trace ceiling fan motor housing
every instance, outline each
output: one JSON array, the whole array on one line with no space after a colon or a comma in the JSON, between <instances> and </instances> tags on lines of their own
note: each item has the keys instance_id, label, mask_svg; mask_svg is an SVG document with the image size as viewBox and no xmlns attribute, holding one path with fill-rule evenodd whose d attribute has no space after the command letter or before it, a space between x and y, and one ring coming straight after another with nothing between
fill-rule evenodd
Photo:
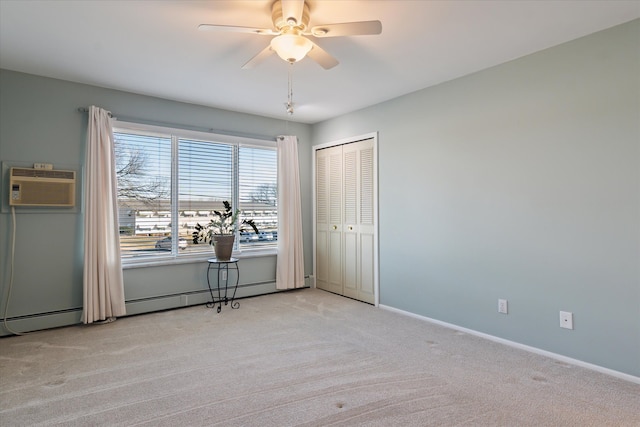
<instances>
[{"instance_id":1,"label":"ceiling fan motor housing","mask_svg":"<svg viewBox=\"0 0 640 427\"><path fill-rule=\"evenodd\" d=\"M301 32L304 32L308 27L310 18L309 7L306 1L303 5L303 8L301 22L297 22L296 17L287 17L283 16L282 8L282 4L280 0L276 0L272 6L272 20L274 27L280 31L287 28L285 27L295 28Z\"/></svg>"}]
</instances>

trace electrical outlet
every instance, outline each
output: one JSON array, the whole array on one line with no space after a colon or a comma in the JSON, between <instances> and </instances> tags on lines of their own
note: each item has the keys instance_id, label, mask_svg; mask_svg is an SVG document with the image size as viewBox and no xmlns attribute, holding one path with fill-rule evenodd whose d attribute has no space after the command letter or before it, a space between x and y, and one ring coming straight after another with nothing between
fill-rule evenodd
<instances>
[{"instance_id":1,"label":"electrical outlet","mask_svg":"<svg viewBox=\"0 0 640 427\"><path fill-rule=\"evenodd\" d=\"M560 311L560 327L562 328L569 329L573 330L573 314L570 312Z\"/></svg>"},{"instance_id":2,"label":"electrical outlet","mask_svg":"<svg viewBox=\"0 0 640 427\"><path fill-rule=\"evenodd\" d=\"M499 299L498 302L498 312L504 314L508 314L508 303L506 299Z\"/></svg>"},{"instance_id":3,"label":"electrical outlet","mask_svg":"<svg viewBox=\"0 0 640 427\"><path fill-rule=\"evenodd\" d=\"M222 270L221 273L221 280L227 280L227 272L226 270Z\"/></svg>"}]
</instances>

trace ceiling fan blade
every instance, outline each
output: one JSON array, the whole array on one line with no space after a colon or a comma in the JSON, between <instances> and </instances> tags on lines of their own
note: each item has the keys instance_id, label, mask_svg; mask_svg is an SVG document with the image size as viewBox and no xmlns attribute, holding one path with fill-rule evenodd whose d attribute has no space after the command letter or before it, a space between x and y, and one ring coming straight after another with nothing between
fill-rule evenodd
<instances>
[{"instance_id":1,"label":"ceiling fan blade","mask_svg":"<svg viewBox=\"0 0 640 427\"><path fill-rule=\"evenodd\" d=\"M275 35L279 34L279 32L269 29L251 27L233 26L224 25L206 24L200 24L198 27L199 30L204 31L212 31L233 32L248 33L264 35Z\"/></svg>"},{"instance_id":2,"label":"ceiling fan blade","mask_svg":"<svg viewBox=\"0 0 640 427\"><path fill-rule=\"evenodd\" d=\"M268 46L257 54L246 63L242 66L242 69L250 69L262 62L265 59L275 52L272 50L270 45L268 45Z\"/></svg>"},{"instance_id":3,"label":"ceiling fan blade","mask_svg":"<svg viewBox=\"0 0 640 427\"><path fill-rule=\"evenodd\" d=\"M338 60L314 43L313 43L312 49L308 52L307 56L309 57L320 65L325 69L330 69L339 64Z\"/></svg>"},{"instance_id":4,"label":"ceiling fan blade","mask_svg":"<svg viewBox=\"0 0 640 427\"><path fill-rule=\"evenodd\" d=\"M308 34L319 38L324 37L353 36L354 35L374 35L381 34L382 30L382 25L380 21L376 20L374 21L366 21L343 23L321 25L312 27Z\"/></svg>"},{"instance_id":5,"label":"ceiling fan blade","mask_svg":"<svg viewBox=\"0 0 640 427\"><path fill-rule=\"evenodd\" d=\"M304 0L281 0L282 14L284 20L287 24L290 19L296 20L292 25L293 26L300 25L302 22L304 6ZM288 24L291 25L291 23Z\"/></svg>"}]
</instances>

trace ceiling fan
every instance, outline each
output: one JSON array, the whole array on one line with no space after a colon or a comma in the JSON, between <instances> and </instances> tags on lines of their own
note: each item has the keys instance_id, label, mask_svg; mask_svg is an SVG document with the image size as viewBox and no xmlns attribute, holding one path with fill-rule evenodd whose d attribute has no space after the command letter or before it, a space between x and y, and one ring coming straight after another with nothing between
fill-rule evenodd
<instances>
[{"instance_id":1,"label":"ceiling fan","mask_svg":"<svg viewBox=\"0 0 640 427\"><path fill-rule=\"evenodd\" d=\"M210 24L201 24L198 28L204 31L219 31L249 33L261 35L274 36L268 46L244 64L241 68L246 69L254 67L275 52L283 59L291 64L308 56L327 70L337 66L339 61L305 36L318 38L360 35L376 35L382 33L382 24L379 20L317 25L309 28L310 16L309 5L303 0L276 0L272 6L272 20L274 28L260 28Z\"/></svg>"}]
</instances>

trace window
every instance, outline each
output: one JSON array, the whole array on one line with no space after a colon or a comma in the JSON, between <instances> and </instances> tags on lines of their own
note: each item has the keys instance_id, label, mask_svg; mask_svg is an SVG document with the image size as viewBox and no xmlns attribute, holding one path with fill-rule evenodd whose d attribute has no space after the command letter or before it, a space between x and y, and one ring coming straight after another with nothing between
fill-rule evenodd
<instances>
[{"instance_id":1,"label":"window","mask_svg":"<svg viewBox=\"0 0 640 427\"><path fill-rule=\"evenodd\" d=\"M124 123L118 123L114 130L116 165L118 181L118 202L121 249L123 264L192 256L209 256L212 252L208 244L193 244L191 237L197 223L206 224L211 218L213 210L223 210L223 201L230 201L233 207L241 210L241 219L253 219L260 230L259 234L248 232L238 232L235 249L243 251L276 247L277 238L277 155L275 142Z\"/></svg>"}]
</instances>

